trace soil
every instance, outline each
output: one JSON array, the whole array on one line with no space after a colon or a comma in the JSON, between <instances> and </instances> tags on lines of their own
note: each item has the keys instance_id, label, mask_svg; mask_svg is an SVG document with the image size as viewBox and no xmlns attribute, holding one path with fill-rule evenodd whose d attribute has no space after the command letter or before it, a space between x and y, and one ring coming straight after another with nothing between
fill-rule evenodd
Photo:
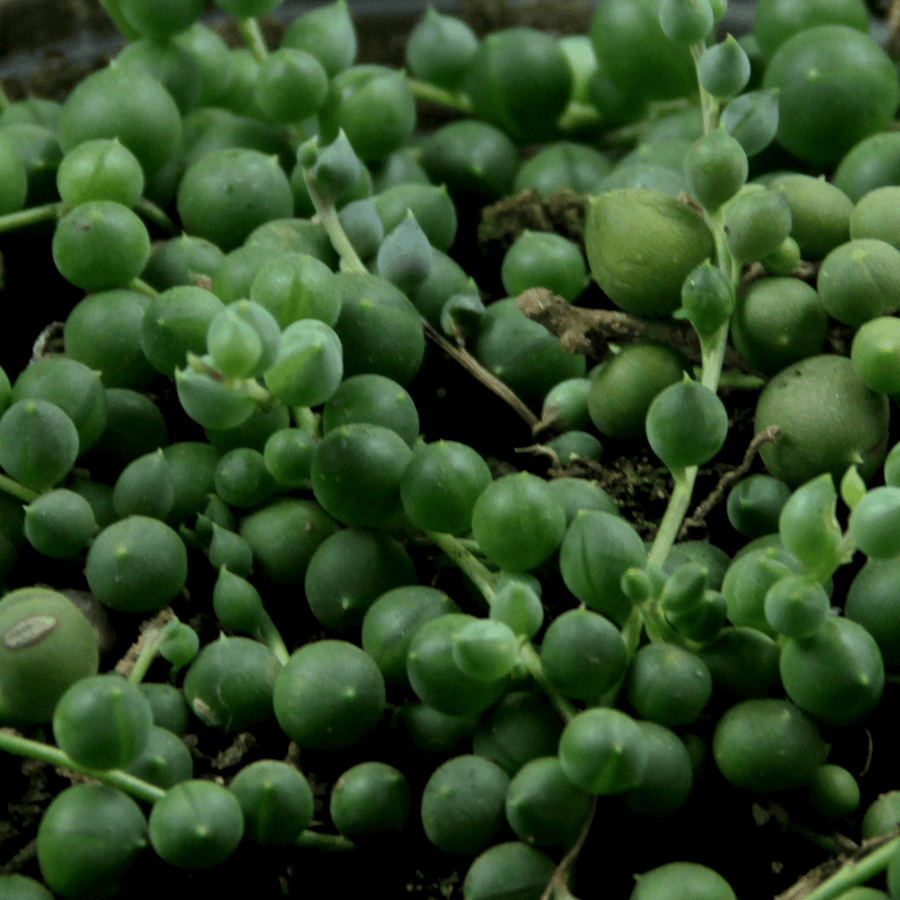
<instances>
[{"instance_id":1,"label":"soil","mask_svg":"<svg viewBox=\"0 0 900 900\"><path fill-rule=\"evenodd\" d=\"M584 900L598 896L622 900L632 892L632 874L682 857L720 870L742 898L768 898L786 891L811 868L859 843L859 819L831 824L811 819L798 794L761 804L726 783L707 760L703 790L695 790L685 808L668 820L634 822L612 799L601 802L575 872L573 893ZM405 832L390 841L345 853L244 844L228 862L209 871L189 874L163 865L147 852L129 884L228 895L252 873L255 894L261 897L303 896L312 884L336 897L379 895L427 900L458 900L468 861L440 853L425 839L415 807ZM534 451L535 435L507 405L476 382L442 351L430 344L423 374L411 387L427 440L445 437L471 444L491 460L496 472L526 469L548 478L571 473L595 478L612 495L645 539L651 539L672 488L670 478L641 442L606 442L603 464L561 467L548 455ZM51 321L61 321L83 294L58 276L49 253L52 226L38 226L0 239L4 271L3 297L17 324L0 334L0 358L11 377L28 363L35 338ZM328 812L328 797L341 772L361 761L359 748L337 753L298 752L274 722L239 735L224 735L193 723L186 740L194 758L196 776L227 782L243 765L262 758L296 761L314 787L316 831L335 833ZM474 275L489 301L504 296L497 274L502 253L521 228L550 227L578 240L582 225L577 197L561 196L547 202L526 195L488 211L460 209L460 238L450 253ZM40 878L34 850L36 830L49 801L78 777L39 762L8 757L0 761L0 775L7 812L0 822L0 874L19 872ZM700 471L694 502L711 499L702 515L693 517L683 539L710 539L731 554L743 543L728 523L719 487L722 479L742 467L753 433L753 391L723 391L730 419L729 438L715 464ZM834 745L830 759L860 775L864 807L880 793L895 787L893 743L887 716L877 715L865 723L825 734ZM12 16L10 6L0 5L0 51L46 45L82 27L111 31L96 0L46 0L34 18ZM463 0L463 16L481 33L514 24L553 25L561 33L583 33L591 15L587 2L516 3ZM393 763L407 776L415 798L439 761L411 746L388 715L365 743L367 758ZM25 79L7 79L3 86L11 99L34 95L61 100L89 72L109 62L102 55L73 67L62 57L51 58ZM219 632L213 616L201 610L212 589L212 568L195 552L188 589L171 607L177 616L197 630L204 644ZM303 602L263 585L263 599L291 648L325 635ZM417 17L409 16L361 28L360 60L400 65L404 38ZM57 588L88 589L80 565L50 561L26 550L14 573L15 587L40 582ZM456 569L438 566L436 549L428 544L406 546L419 570L453 597L470 592ZM143 617L106 613L109 639L100 670L112 669L136 639ZM173 440L204 439L197 426L178 413L169 385L159 384ZM419 121L424 130L446 121L446 111L425 107ZM262 23L269 46L276 46L284 24L269 18ZM694 730L708 738L719 710L711 708ZM856 568L850 565L838 574L834 597L840 598ZM587 307L609 307L597 288L580 301ZM897 685L890 683L881 709L895 708ZM168 667L158 662L145 680L163 680ZM552 580L544 590L551 616L554 612ZM764 471L758 459L751 456L746 472ZM237 35L225 28L224 37L237 44Z\"/></svg>"}]
</instances>

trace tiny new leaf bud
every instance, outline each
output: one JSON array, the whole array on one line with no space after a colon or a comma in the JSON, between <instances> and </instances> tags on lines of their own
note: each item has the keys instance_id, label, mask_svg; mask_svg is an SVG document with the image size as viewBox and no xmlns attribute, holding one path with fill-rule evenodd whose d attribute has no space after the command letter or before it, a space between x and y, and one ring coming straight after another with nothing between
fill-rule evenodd
<instances>
[{"instance_id":1,"label":"tiny new leaf bud","mask_svg":"<svg viewBox=\"0 0 900 900\"><path fill-rule=\"evenodd\" d=\"M851 465L845 472L841 479L839 491L841 498L851 513L866 492L866 486L864 481L860 475L856 465Z\"/></svg>"},{"instance_id":2,"label":"tiny new leaf bud","mask_svg":"<svg viewBox=\"0 0 900 900\"><path fill-rule=\"evenodd\" d=\"M812 576L808 574L786 576L773 584L766 593L764 601L764 614L769 625L780 635L798 640L814 636L827 617L830 605L829 597L822 585Z\"/></svg>"},{"instance_id":3,"label":"tiny new leaf bud","mask_svg":"<svg viewBox=\"0 0 900 900\"><path fill-rule=\"evenodd\" d=\"M380 275L406 293L412 290L424 281L431 272L433 261L433 250L424 232L410 209L407 209L405 218L384 240L377 253L377 266Z\"/></svg>"},{"instance_id":4,"label":"tiny new leaf bud","mask_svg":"<svg viewBox=\"0 0 900 900\"><path fill-rule=\"evenodd\" d=\"M758 90L745 93L730 101L721 114L720 119L721 125L742 145L747 156L753 156L767 147L774 139L778 129L779 117L777 90Z\"/></svg>"},{"instance_id":5,"label":"tiny new leaf bud","mask_svg":"<svg viewBox=\"0 0 900 900\"><path fill-rule=\"evenodd\" d=\"M693 270L686 278L682 290L682 307L687 318L701 337L710 337L729 320L734 310L736 300L734 289L728 277L719 267L712 265L711 260L706 260Z\"/></svg>"},{"instance_id":6,"label":"tiny new leaf bud","mask_svg":"<svg viewBox=\"0 0 900 900\"><path fill-rule=\"evenodd\" d=\"M707 568L698 562L688 562L679 566L671 573L664 586L660 596L660 606L667 615L671 613L679 614L691 611L702 602L707 588L709 572Z\"/></svg>"},{"instance_id":7,"label":"tiny new leaf bud","mask_svg":"<svg viewBox=\"0 0 900 900\"><path fill-rule=\"evenodd\" d=\"M652 596L653 590L653 582L651 576L645 569L638 567L628 567L620 578L620 586L622 591L634 605L642 603Z\"/></svg>"},{"instance_id":8,"label":"tiny new leaf bud","mask_svg":"<svg viewBox=\"0 0 900 900\"><path fill-rule=\"evenodd\" d=\"M335 140L320 151L314 165L308 171L308 178L319 197L326 205L333 205L354 188L361 174L361 163L343 129L340 129Z\"/></svg>"},{"instance_id":9,"label":"tiny new leaf bud","mask_svg":"<svg viewBox=\"0 0 900 900\"><path fill-rule=\"evenodd\" d=\"M691 45L703 40L710 32L714 23L714 12L709 0L662 0L659 13L659 21L663 32L671 40L681 44Z\"/></svg>"},{"instance_id":10,"label":"tiny new leaf bud","mask_svg":"<svg viewBox=\"0 0 900 900\"><path fill-rule=\"evenodd\" d=\"M281 330L276 319L265 307L251 300L243 299L232 303L215 315L207 331L207 349L215 365L226 377L251 378L260 375L275 361L279 347Z\"/></svg>"},{"instance_id":11,"label":"tiny new leaf bud","mask_svg":"<svg viewBox=\"0 0 900 900\"><path fill-rule=\"evenodd\" d=\"M717 129L695 140L685 155L684 170L691 193L707 210L714 211L734 196L746 182L748 174L748 159L742 145L723 128Z\"/></svg>"},{"instance_id":12,"label":"tiny new leaf bud","mask_svg":"<svg viewBox=\"0 0 900 900\"><path fill-rule=\"evenodd\" d=\"M728 98L738 95L747 85L751 72L750 60L746 52L730 33L725 40L704 50L698 62L698 76L701 86L715 97Z\"/></svg>"},{"instance_id":13,"label":"tiny new leaf bud","mask_svg":"<svg viewBox=\"0 0 900 900\"><path fill-rule=\"evenodd\" d=\"M196 656L199 650L199 638L196 632L191 628L174 617L163 628L158 651L161 656L173 665L172 669L176 671L190 664Z\"/></svg>"},{"instance_id":14,"label":"tiny new leaf bud","mask_svg":"<svg viewBox=\"0 0 900 900\"><path fill-rule=\"evenodd\" d=\"M319 151L319 141L318 136L313 136L302 143L298 148L296 154L297 163L304 169L312 168L315 164Z\"/></svg>"}]
</instances>

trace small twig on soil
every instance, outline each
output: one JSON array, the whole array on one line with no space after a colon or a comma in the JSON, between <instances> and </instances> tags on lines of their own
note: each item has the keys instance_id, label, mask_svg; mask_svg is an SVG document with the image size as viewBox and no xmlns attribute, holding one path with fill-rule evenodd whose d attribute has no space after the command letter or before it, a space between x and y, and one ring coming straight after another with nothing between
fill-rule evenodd
<instances>
[{"instance_id":1,"label":"small twig on soil","mask_svg":"<svg viewBox=\"0 0 900 900\"><path fill-rule=\"evenodd\" d=\"M780 427L773 424L755 435L748 446L741 464L723 475L716 487L710 494L696 509L692 516L685 519L679 532L678 539L683 539L688 530L693 527L701 527L712 508L723 500L726 490L730 487L749 470L758 451L763 443L774 443L780 433Z\"/></svg>"},{"instance_id":2,"label":"small twig on soil","mask_svg":"<svg viewBox=\"0 0 900 900\"><path fill-rule=\"evenodd\" d=\"M550 881L541 896L541 900L549 900L558 895L572 897L567 888L566 883L569 873L577 858L585 842L594 818L597 806L597 797L593 796L587 817L578 838L573 846L565 855L557 867Z\"/></svg>"},{"instance_id":3,"label":"small twig on soil","mask_svg":"<svg viewBox=\"0 0 900 900\"><path fill-rule=\"evenodd\" d=\"M445 339L434 327L423 318L422 322L424 331L427 337L433 341L458 362L477 379L505 402L533 429L539 419L510 388L491 373L483 366L464 348L456 347Z\"/></svg>"},{"instance_id":4,"label":"small twig on soil","mask_svg":"<svg viewBox=\"0 0 900 900\"><path fill-rule=\"evenodd\" d=\"M690 323L668 322L643 319L621 311L604 309L589 309L575 306L546 288L536 287L524 291L517 299L518 308L525 316L541 325L558 338L563 349L569 352L601 359L605 356L607 343L626 344L642 340L669 345L696 363L701 359L699 339ZM730 347L726 352L725 365L762 378L761 374L750 366Z\"/></svg>"},{"instance_id":5,"label":"small twig on soil","mask_svg":"<svg viewBox=\"0 0 900 900\"><path fill-rule=\"evenodd\" d=\"M773 900L800 900L812 896L819 900L838 897L852 885L848 883L841 884L836 878L834 886L834 893L826 887L826 882L845 868L864 868L866 859L881 848L896 841L898 835L896 830L890 833L863 840L860 846L850 854L842 854L836 858L828 860L809 871L787 890L777 896ZM877 860L878 871L872 872L870 878L883 871L883 860Z\"/></svg>"}]
</instances>

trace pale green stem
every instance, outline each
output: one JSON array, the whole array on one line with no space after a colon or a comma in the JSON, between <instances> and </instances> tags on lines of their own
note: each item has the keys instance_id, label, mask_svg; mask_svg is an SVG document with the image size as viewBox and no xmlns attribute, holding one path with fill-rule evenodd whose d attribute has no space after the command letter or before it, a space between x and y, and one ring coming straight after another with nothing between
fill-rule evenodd
<instances>
[{"instance_id":1,"label":"pale green stem","mask_svg":"<svg viewBox=\"0 0 900 900\"><path fill-rule=\"evenodd\" d=\"M718 126L719 101L701 86L698 75L698 87L700 96L703 125L703 133L708 134ZM705 42L701 41L691 46L690 50L696 70L702 54L706 48Z\"/></svg>"},{"instance_id":2,"label":"pale green stem","mask_svg":"<svg viewBox=\"0 0 900 900\"><path fill-rule=\"evenodd\" d=\"M27 503L30 503L42 495L40 493L12 479L5 475L0 474L0 488L9 494Z\"/></svg>"},{"instance_id":3,"label":"pale green stem","mask_svg":"<svg viewBox=\"0 0 900 900\"><path fill-rule=\"evenodd\" d=\"M558 693L549 682L543 671L539 656L531 643L526 641L519 647L519 658L535 681L545 692L555 708L565 722L570 722L579 712L570 701Z\"/></svg>"},{"instance_id":4,"label":"pale green stem","mask_svg":"<svg viewBox=\"0 0 900 900\"><path fill-rule=\"evenodd\" d=\"M139 278L135 278L128 284L128 288L152 298L156 298L158 296L158 292L151 285Z\"/></svg>"},{"instance_id":5,"label":"pale green stem","mask_svg":"<svg viewBox=\"0 0 900 900\"><path fill-rule=\"evenodd\" d=\"M140 198L134 208L136 212L141 214L145 218L172 234L177 235L181 233L181 230L162 208L146 198Z\"/></svg>"},{"instance_id":6,"label":"pale green stem","mask_svg":"<svg viewBox=\"0 0 900 900\"><path fill-rule=\"evenodd\" d=\"M255 379L225 379L224 383L226 387L246 394L251 397L258 403L264 407L268 408L277 402L275 397Z\"/></svg>"},{"instance_id":7,"label":"pale green stem","mask_svg":"<svg viewBox=\"0 0 900 900\"><path fill-rule=\"evenodd\" d=\"M452 92L427 82L408 77L407 82L413 95L417 100L429 102L456 110L465 114L473 114L472 100L465 94L460 92Z\"/></svg>"},{"instance_id":8,"label":"pale green stem","mask_svg":"<svg viewBox=\"0 0 900 900\"><path fill-rule=\"evenodd\" d=\"M727 275L734 286L739 272L734 272L734 266L724 229L723 214L721 208L713 213L705 212L705 218L713 237L716 254L716 264Z\"/></svg>"},{"instance_id":9,"label":"pale green stem","mask_svg":"<svg viewBox=\"0 0 900 900\"><path fill-rule=\"evenodd\" d=\"M321 438L321 416L308 407L293 407L291 410L294 423L297 428L302 431L315 438Z\"/></svg>"},{"instance_id":10,"label":"pale green stem","mask_svg":"<svg viewBox=\"0 0 900 900\"><path fill-rule=\"evenodd\" d=\"M280 633L271 618L266 614L265 618L257 631L255 635L259 641L265 644L282 665L286 665L290 657L290 653Z\"/></svg>"},{"instance_id":11,"label":"pale green stem","mask_svg":"<svg viewBox=\"0 0 900 900\"><path fill-rule=\"evenodd\" d=\"M495 593L495 575L482 563L451 534L427 531L424 533L447 554L452 560L474 583L490 605Z\"/></svg>"},{"instance_id":12,"label":"pale green stem","mask_svg":"<svg viewBox=\"0 0 900 900\"><path fill-rule=\"evenodd\" d=\"M249 378L225 378L219 370L203 361L199 356L190 352L187 355L187 363L189 367L199 374L204 374L212 379L221 383L228 389L246 394L264 407L268 407L277 402L275 397L255 379Z\"/></svg>"},{"instance_id":13,"label":"pale green stem","mask_svg":"<svg viewBox=\"0 0 900 900\"><path fill-rule=\"evenodd\" d=\"M263 62L266 58L268 54L268 49L266 45L258 23L257 19L251 17L249 18L238 18L237 21L239 31L244 42L253 55L257 62Z\"/></svg>"},{"instance_id":14,"label":"pale green stem","mask_svg":"<svg viewBox=\"0 0 900 900\"><path fill-rule=\"evenodd\" d=\"M634 604L628 617L622 628L622 635L626 646L627 656L629 660L633 657L639 646L644 624L644 613L643 604Z\"/></svg>"},{"instance_id":15,"label":"pale green stem","mask_svg":"<svg viewBox=\"0 0 900 900\"><path fill-rule=\"evenodd\" d=\"M368 271L356 252L339 222L333 205L326 203L317 191L309 169L304 169L304 179L318 217L333 245L349 271L360 274L368 274Z\"/></svg>"},{"instance_id":16,"label":"pale green stem","mask_svg":"<svg viewBox=\"0 0 900 900\"><path fill-rule=\"evenodd\" d=\"M602 124L602 118L596 108L576 101L571 101L563 112L557 123L558 130L564 133L581 130L590 126Z\"/></svg>"},{"instance_id":17,"label":"pale green stem","mask_svg":"<svg viewBox=\"0 0 900 900\"><path fill-rule=\"evenodd\" d=\"M162 626L154 629L153 633L145 635L137 660L128 676L127 680L136 685L142 682L156 656L163 637L163 631Z\"/></svg>"},{"instance_id":18,"label":"pale green stem","mask_svg":"<svg viewBox=\"0 0 900 900\"><path fill-rule=\"evenodd\" d=\"M715 393L718 389L726 350L729 331L729 322L725 322L709 340L700 337L701 348L702 366L701 384Z\"/></svg>"},{"instance_id":19,"label":"pale green stem","mask_svg":"<svg viewBox=\"0 0 900 900\"><path fill-rule=\"evenodd\" d=\"M865 884L886 869L891 859L900 847L900 836L894 838L859 860L847 862L832 876L806 896L804 900L835 900L853 887Z\"/></svg>"},{"instance_id":20,"label":"pale green stem","mask_svg":"<svg viewBox=\"0 0 900 900\"><path fill-rule=\"evenodd\" d=\"M11 231L41 222L60 218L70 208L67 203L59 201L53 203L37 206L0 216L0 232Z\"/></svg>"},{"instance_id":21,"label":"pale green stem","mask_svg":"<svg viewBox=\"0 0 900 900\"><path fill-rule=\"evenodd\" d=\"M0 728L0 749L15 755L28 757L92 777L107 785L121 790L142 801L154 803L163 797L166 793L163 789L137 778L117 769L100 771L79 765L59 748L23 737L10 729Z\"/></svg>"},{"instance_id":22,"label":"pale green stem","mask_svg":"<svg viewBox=\"0 0 900 900\"><path fill-rule=\"evenodd\" d=\"M674 486L669 502L648 556L648 564L655 564L662 567L674 543L689 506L698 469L697 465L687 467L673 472Z\"/></svg>"}]
</instances>

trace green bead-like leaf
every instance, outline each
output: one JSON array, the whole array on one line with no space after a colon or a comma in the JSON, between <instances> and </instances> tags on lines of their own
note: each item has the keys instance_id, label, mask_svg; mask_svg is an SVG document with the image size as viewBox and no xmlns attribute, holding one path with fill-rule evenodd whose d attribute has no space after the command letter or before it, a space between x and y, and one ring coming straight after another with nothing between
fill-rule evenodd
<instances>
[{"instance_id":1,"label":"green bead-like leaf","mask_svg":"<svg viewBox=\"0 0 900 900\"><path fill-rule=\"evenodd\" d=\"M734 310L736 300L733 286L724 271L707 260L691 272L685 280L681 293L682 305L686 316L701 337L710 337L729 320Z\"/></svg>"},{"instance_id":2,"label":"green bead-like leaf","mask_svg":"<svg viewBox=\"0 0 900 900\"><path fill-rule=\"evenodd\" d=\"M199 372L188 366L183 369L177 369L175 373L176 390L180 402L186 413L196 422L204 427L224 430L237 427L247 421L258 407L254 399L242 391L233 389L205 372ZM201 357L201 363L212 365L212 357Z\"/></svg>"},{"instance_id":3,"label":"green bead-like leaf","mask_svg":"<svg viewBox=\"0 0 900 900\"><path fill-rule=\"evenodd\" d=\"M721 125L740 143L748 157L756 154L771 144L778 129L779 119L777 95L774 91L759 90L748 92L737 97L726 106L720 117Z\"/></svg>"},{"instance_id":4,"label":"green bead-like leaf","mask_svg":"<svg viewBox=\"0 0 900 900\"><path fill-rule=\"evenodd\" d=\"M303 830L309 826L313 816L314 802L312 790L306 778L295 768L286 762L264 759L243 767L229 784L229 789L238 799L244 816L246 837L258 844L292 844Z\"/></svg>"},{"instance_id":5,"label":"green bead-like leaf","mask_svg":"<svg viewBox=\"0 0 900 900\"><path fill-rule=\"evenodd\" d=\"M377 264L379 275L394 284L405 292L410 292L420 285L429 275L432 268L433 250L425 233L419 225L412 211L408 209L405 219L386 236L378 251Z\"/></svg>"},{"instance_id":6,"label":"green bead-like leaf","mask_svg":"<svg viewBox=\"0 0 900 900\"><path fill-rule=\"evenodd\" d=\"M339 387L343 374L343 352L341 342L335 331L323 322L313 319L303 319L290 324L282 334L281 348L273 365L265 372L264 380L269 390L280 400L288 406L316 406L329 400Z\"/></svg>"},{"instance_id":7,"label":"green bead-like leaf","mask_svg":"<svg viewBox=\"0 0 900 900\"><path fill-rule=\"evenodd\" d=\"M244 578L230 571L222 565L213 592L213 609L220 623L231 630L252 634L264 620L265 614L259 593L254 586Z\"/></svg>"},{"instance_id":8,"label":"green bead-like leaf","mask_svg":"<svg viewBox=\"0 0 900 900\"><path fill-rule=\"evenodd\" d=\"M272 313L260 304L245 299L230 304L213 318L207 331L207 348L215 366L227 377L248 378L260 375L271 366L277 356L281 337L281 328Z\"/></svg>"},{"instance_id":9,"label":"green bead-like leaf","mask_svg":"<svg viewBox=\"0 0 900 900\"><path fill-rule=\"evenodd\" d=\"M827 593L814 577L809 575L790 575L781 579L771 586L765 595L764 610L767 621L776 632L790 638L801 639L810 637L816 633L828 615L830 603Z\"/></svg>"},{"instance_id":10,"label":"green bead-like leaf","mask_svg":"<svg viewBox=\"0 0 900 900\"><path fill-rule=\"evenodd\" d=\"M335 140L319 152L315 163L309 170L309 178L314 189L326 204L334 205L355 186L360 176L361 163L343 129L341 127Z\"/></svg>"},{"instance_id":11,"label":"green bead-like leaf","mask_svg":"<svg viewBox=\"0 0 900 900\"><path fill-rule=\"evenodd\" d=\"M198 870L206 869L225 861L237 849L244 832L244 817L239 801L228 789L211 781L190 780L174 786L154 805L149 818L149 833L151 844L158 855L166 862L181 869Z\"/></svg>"},{"instance_id":12,"label":"green bead-like leaf","mask_svg":"<svg viewBox=\"0 0 900 900\"><path fill-rule=\"evenodd\" d=\"M330 78L353 63L356 58L358 45L356 31L347 0L336 1L305 12L295 18L288 27L282 41L282 46L305 50L318 58Z\"/></svg>"},{"instance_id":13,"label":"green bead-like leaf","mask_svg":"<svg viewBox=\"0 0 900 900\"><path fill-rule=\"evenodd\" d=\"M591 708L579 714L566 725L559 743L559 758L566 776L576 785L591 793L604 796L622 793L640 784L647 756L642 732L635 721L625 713L612 708Z\"/></svg>"},{"instance_id":14,"label":"green bead-like leaf","mask_svg":"<svg viewBox=\"0 0 900 900\"><path fill-rule=\"evenodd\" d=\"M455 633L451 640L453 660L465 674L479 681L493 681L503 678L511 672L518 658L518 645L515 634L505 623L494 620L477 619Z\"/></svg>"},{"instance_id":15,"label":"green bead-like leaf","mask_svg":"<svg viewBox=\"0 0 900 900\"><path fill-rule=\"evenodd\" d=\"M53 733L59 747L76 762L84 766L100 770L119 768L127 765L141 753L148 739L152 720L152 712L149 702L135 685L116 674L105 674L82 679L71 686L58 701L53 716Z\"/></svg>"},{"instance_id":16,"label":"green bead-like leaf","mask_svg":"<svg viewBox=\"0 0 900 900\"><path fill-rule=\"evenodd\" d=\"M651 404L646 417L646 431L650 446L672 473L693 465L702 465L714 457L722 447L728 430L728 416L724 405L715 393L700 383L685 379L663 390Z\"/></svg>"},{"instance_id":17,"label":"green bead-like leaf","mask_svg":"<svg viewBox=\"0 0 900 900\"><path fill-rule=\"evenodd\" d=\"M692 194L707 210L715 210L732 197L747 182L748 170L747 154L738 140L720 127L696 140L685 155L684 171Z\"/></svg>"},{"instance_id":18,"label":"green bead-like leaf","mask_svg":"<svg viewBox=\"0 0 900 900\"><path fill-rule=\"evenodd\" d=\"M29 542L41 553L52 558L72 559L88 546L99 529L90 503L81 495L66 489L57 489L41 496L25 508L24 533Z\"/></svg>"},{"instance_id":19,"label":"green bead-like leaf","mask_svg":"<svg viewBox=\"0 0 900 900\"><path fill-rule=\"evenodd\" d=\"M758 260L776 251L789 236L792 225L792 214L787 201L781 192L749 186L741 192L724 208L724 221L729 247L734 258L741 263Z\"/></svg>"},{"instance_id":20,"label":"green bead-like leaf","mask_svg":"<svg viewBox=\"0 0 900 900\"><path fill-rule=\"evenodd\" d=\"M136 802L120 791L102 784L77 784L64 790L54 798L41 819L37 837L37 856L42 878L56 896L77 900L113 897L117 895L139 854L147 846L147 820Z\"/></svg>"},{"instance_id":21,"label":"green bead-like leaf","mask_svg":"<svg viewBox=\"0 0 900 900\"><path fill-rule=\"evenodd\" d=\"M749 80L751 73L750 61L746 52L730 33L725 40L708 48L702 53L698 65L698 76L701 86L712 95L721 98L733 97L741 93Z\"/></svg>"},{"instance_id":22,"label":"green bead-like leaf","mask_svg":"<svg viewBox=\"0 0 900 900\"><path fill-rule=\"evenodd\" d=\"M691 45L703 40L709 33L714 23L714 13L709 0L662 0L659 12L659 20L663 33L671 40L680 44Z\"/></svg>"},{"instance_id":23,"label":"green bead-like leaf","mask_svg":"<svg viewBox=\"0 0 900 900\"><path fill-rule=\"evenodd\" d=\"M39 492L45 491L63 479L74 464L79 452L79 439L77 429L71 418L57 406L45 400L27 398L14 402L0 418L0 464L12 478Z\"/></svg>"},{"instance_id":24,"label":"green bead-like leaf","mask_svg":"<svg viewBox=\"0 0 900 900\"><path fill-rule=\"evenodd\" d=\"M842 532L835 515L837 494L831 473L824 473L796 489L784 506L779 517L779 531L784 547L804 564L807 570L824 582L844 560L839 548Z\"/></svg>"},{"instance_id":25,"label":"green bead-like leaf","mask_svg":"<svg viewBox=\"0 0 900 900\"><path fill-rule=\"evenodd\" d=\"M163 629L162 636L158 651L160 655L172 664L174 670L178 670L191 663L197 655L199 648L199 637L195 631L187 625L174 619L169 621Z\"/></svg>"},{"instance_id":26,"label":"green bead-like leaf","mask_svg":"<svg viewBox=\"0 0 900 900\"><path fill-rule=\"evenodd\" d=\"M113 489L112 502L116 513L121 519L131 515L141 515L164 520L173 508L175 500L175 483L171 469L160 447L154 452L139 457L127 465L120 474Z\"/></svg>"},{"instance_id":27,"label":"green bead-like leaf","mask_svg":"<svg viewBox=\"0 0 900 900\"><path fill-rule=\"evenodd\" d=\"M851 512L848 524L850 536L858 548L869 557L880 559L890 559L900 555L900 487L888 485L874 488L866 493L859 501Z\"/></svg>"},{"instance_id":28,"label":"green bead-like leaf","mask_svg":"<svg viewBox=\"0 0 900 900\"><path fill-rule=\"evenodd\" d=\"M522 637L529 641L540 630L544 617L544 610L538 595L528 584L511 581L499 588L490 603L490 618L507 625L517 637Z\"/></svg>"}]
</instances>

